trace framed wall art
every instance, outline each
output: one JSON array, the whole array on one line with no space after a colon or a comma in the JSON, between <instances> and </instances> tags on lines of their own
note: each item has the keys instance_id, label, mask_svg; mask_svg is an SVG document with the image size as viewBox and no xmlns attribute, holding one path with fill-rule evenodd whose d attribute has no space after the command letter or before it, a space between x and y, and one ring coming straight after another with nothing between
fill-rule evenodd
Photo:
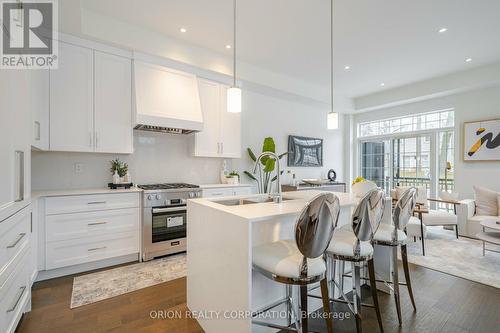
<instances>
[{"instance_id":1,"label":"framed wall art","mask_svg":"<svg viewBox=\"0 0 500 333\"><path fill-rule=\"evenodd\" d=\"M295 136L290 135L288 141L288 167L319 167L323 166L323 139Z\"/></svg>"},{"instance_id":2,"label":"framed wall art","mask_svg":"<svg viewBox=\"0 0 500 333\"><path fill-rule=\"evenodd\" d=\"M463 128L463 157L464 161L500 161L500 119L493 119L491 120L486 120L470 122L465 122Z\"/></svg>"}]
</instances>

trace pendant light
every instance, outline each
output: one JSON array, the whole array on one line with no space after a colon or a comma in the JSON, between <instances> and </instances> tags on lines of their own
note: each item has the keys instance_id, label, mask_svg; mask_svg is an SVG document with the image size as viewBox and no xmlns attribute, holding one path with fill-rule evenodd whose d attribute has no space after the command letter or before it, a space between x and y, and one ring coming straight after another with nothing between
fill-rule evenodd
<instances>
[{"instance_id":1,"label":"pendant light","mask_svg":"<svg viewBox=\"0 0 500 333\"><path fill-rule=\"evenodd\" d=\"M331 14L330 27L330 59L331 63L330 72L330 97L331 109L328 114L327 121L327 128L330 130L334 129L338 129L339 125L339 114L334 111L334 73L333 48L334 36L333 32L334 26L333 27L334 21L334 0L330 0L331 10L330 9Z\"/></svg>"},{"instance_id":2,"label":"pendant light","mask_svg":"<svg viewBox=\"0 0 500 333\"><path fill-rule=\"evenodd\" d=\"M233 0L233 48L232 46L233 52L233 82L231 87L227 91L227 111L230 113L240 113L242 108L242 93L241 89L237 87L236 82L236 0Z\"/></svg>"}]
</instances>

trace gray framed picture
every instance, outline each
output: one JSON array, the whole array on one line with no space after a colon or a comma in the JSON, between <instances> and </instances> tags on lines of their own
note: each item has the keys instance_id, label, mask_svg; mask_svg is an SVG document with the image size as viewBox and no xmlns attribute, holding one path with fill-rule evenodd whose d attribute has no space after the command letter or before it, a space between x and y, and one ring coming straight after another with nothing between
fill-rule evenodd
<instances>
[{"instance_id":1,"label":"gray framed picture","mask_svg":"<svg viewBox=\"0 0 500 333\"><path fill-rule=\"evenodd\" d=\"M307 137L295 136L290 135L288 139L288 167L319 167L323 166L323 139L317 138L311 138Z\"/></svg>"}]
</instances>

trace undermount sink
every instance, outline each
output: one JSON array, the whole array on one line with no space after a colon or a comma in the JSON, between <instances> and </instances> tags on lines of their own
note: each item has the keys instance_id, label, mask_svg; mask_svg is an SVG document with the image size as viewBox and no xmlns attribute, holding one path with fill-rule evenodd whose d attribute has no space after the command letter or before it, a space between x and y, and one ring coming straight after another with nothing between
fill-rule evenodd
<instances>
[{"instance_id":1,"label":"undermount sink","mask_svg":"<svg viewBox=\"0 0 500 333\"><path fill-rule=\"evenodd\" d=\"M234 206L245 205L263 203L271 203L273 202L273 198L269 197L258 197L256 198L248 198L236 199L232 199L213 201L214 202L222 205L229 206ZM287 201L292 199L285 198L282 198L283 201Z\"/></svg>"}]
</instances>

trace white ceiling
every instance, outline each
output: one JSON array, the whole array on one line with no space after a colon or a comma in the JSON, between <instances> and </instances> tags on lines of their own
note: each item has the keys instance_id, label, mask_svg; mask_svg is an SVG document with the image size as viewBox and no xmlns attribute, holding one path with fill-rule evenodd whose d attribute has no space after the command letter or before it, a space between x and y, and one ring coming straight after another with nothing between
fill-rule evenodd
<instances>
[{"instance_id":1,"label":"white ceiling","mask_svg":"<svg viewBox=\"0 0 500 333\"><path fill-rule=\"evenodd\" d=\"M337 91L348 97L360 96L386 89L500 60L500 0L335 0L335 79ZM272 71L285 74L314 84L329 85L329 0L238 0L238 57L247 62ZM232 41L232 0L81 0L81 6L90 10L225 54L230 56L232 52L224 47ZM449 30L441 34L436 31L445 26ZM474 60L470 64L464 61L468 56ZM189 30L185 33L179 32L180 26ZM352 66L349 71L343 70L346 65Z\"/></svg>"}]
</instances>

